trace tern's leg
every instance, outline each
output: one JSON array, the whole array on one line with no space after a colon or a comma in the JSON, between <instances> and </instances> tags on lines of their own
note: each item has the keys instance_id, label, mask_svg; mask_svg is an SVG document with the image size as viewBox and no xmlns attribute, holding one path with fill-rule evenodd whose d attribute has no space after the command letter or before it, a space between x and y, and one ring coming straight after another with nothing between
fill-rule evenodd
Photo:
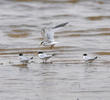
<instances>
[{"instance_id":1,"label":"tern's leg","mask_svg":"<svg viewBox=\"0 0 110 100\"><path fill-rule=\"evenodd\" d=\"M43 58L43 63L45 63L45 60Z\"/></svg>"},{"instance_id":2,"label":"tern's leg","mask_svg":"<svg viewBox=\"0 0 110 100\"><path fill-rule=\"evenodd\" d=\"M47 59L45 59L44 62L45 64L47 61Z\"/></svg>"},{"instance_id":3,"label":"tern's leg","mask_svg":"<svg viewBox=\"0 0 110 100\"><path fill-rule=\"evenodd\" d=\"M23 64L24 66L25 62L26 61L20 61L22 65Z\"/></svg>"},{"instance_id":4,"label":"tern's leg","mask_svg":"<svg viewBox=\"0 0 110 100\"><path fill-rule=\"evenodd\" d=\"M25 64L25 61L23 61L23 64Z\"/></svg>"}]
</instances>

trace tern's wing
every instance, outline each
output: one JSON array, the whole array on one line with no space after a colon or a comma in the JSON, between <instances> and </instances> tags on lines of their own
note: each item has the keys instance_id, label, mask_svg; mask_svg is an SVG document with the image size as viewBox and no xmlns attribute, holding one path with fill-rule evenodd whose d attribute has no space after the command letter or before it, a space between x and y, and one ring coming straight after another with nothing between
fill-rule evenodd
<instances>
[{"instance_id":1,"label":"tern's wing","mask_svg":"<svg viewBox=\"0 0 110 100\"><path fill-rule=\"evenodd\" d=\"M52 29L51 29L47 30L47 32L45 34L48 42L53 42L54 40L54 30Z\"/></svg>"},{"instance_id":2,"label":"tern's wing","mask_svg":"<svg viewBox=\"0 0 110 100\"><path fill-rule=\"evenodd\" d=\"M51 57L51 56L44 53L42 54L37 55L41 58L41 59Z\"/></svg>"},{"instance_id":3,"label":"tern's wing","mask_svg":"<svg viewBox=\"0 0 110 100\"><path fill-rule=\"evenodd\" d=\"M59 29L63 27L67 24L69 24L67 22L65 23L63 23L56 26L50 29L46 32L47 40L52 42L53 40L54 42L54 33L59 30Z\"/></svg>"},{"instance_id":4,"label":"tern's wing","mask_svg":"<svg viewBox=\"0 0 110 100\"><path fill-rule=\"evenodd\" d=\"M96 57L89 59L92 60L93 60L97 59L97 55Z\"/></svg>"},{"instance_id":5,"label":"tern's wing","mask_svg":"<svg viewBox=\"0 0 110 100\"><path fill-rule=\"evenodd\" d=\"M52 29L45 29L47 28L41 30L41 34L43 38L44 41L50 42L54 41L54 30Z\"/></svg>"},{"instance_id":6,"label":"tern's wing","mask_svg":"<svg viewBox=\"0 0 110 100\"><path fill-rule=\"evenodd\" d=\"M22 56L20 58L21 61L28 61L30 59L26 58L28 57Z\"/></svg>"},{"instance_id":7,"label":"tern's wing","mask_svg":"<svg viewBox=\"0 0 110 100\"><path fill-rule=\"evenodd\" d=\"M41 34L43 38L44 41L47 41L46 33L46 29L44 28L42 29L41 30Z\"/></svg>"},{"instance_id":8,"label":"tern's wing","mask_svg":"<svg viewBox=\"0 0 110 100\"><path fill-rule=\"evenodd\" d=\"M54 34L57 30L58 32L58 28L59 30L62 26L63 27L69 23L67 22L65 23L63 23L49 29L42 29L41 33L43 37L44 41L50 42L54 41Z\"/></svg>"},{"instance_id":9,"label":"tern's wing","mask_svg":"<svg viewBox=\"0 0 110 100\"><path fill-rule=\"evenodd\" d=\"M53 29L57 31L59 29L63 27L69 23L67 22L60 24L52 28Z\"/></svg>"},{"instance_id":10,"label":"tern's wing","mask_svg":"<svg viewBox=\"0 0 110 100\"><path fill-rule=\"evenodd\" d=\"M96 57L87 57L86 60L89 61L93 61L98 58Z\"/></svg>"},{"instance_id":11,"label":"tern's wing","mask_svg":"<svg viewBox=\"0 0 110 100\"><path fill-rule=\"evenodd\" d=\"M63 23L61 24L60 24L50 29L46 32L47 40L52 42L53 40L54 42L54 33L56 32L67 24L69 23Z\"/></svg>"}]
</instances>

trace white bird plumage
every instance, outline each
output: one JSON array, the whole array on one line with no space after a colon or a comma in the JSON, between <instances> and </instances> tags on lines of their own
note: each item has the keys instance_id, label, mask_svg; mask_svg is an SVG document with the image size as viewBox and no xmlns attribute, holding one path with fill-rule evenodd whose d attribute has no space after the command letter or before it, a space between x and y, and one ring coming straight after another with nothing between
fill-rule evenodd
<instances>
[{"instance_id":1,"label":"white bird plumage","mask_svg":"<svg viewBox=\"0 0 110 100\"><path fill-rule=\"evenodd\" d=\"M92 63L93 61L97 59L97 55L96 57L88 57L88 55L87 54L83 54L83 60L88 63Z\"/></svg>"},{"instance_id":2,"label":"white bird plumage","mask_svg":"<svg viewBox=\"0 0 110 100\"><path fill-rule=\"evenodd\" d=\"M46 63L48 59L55 55L56 54L50 54L52 55L41 52L38 52L38 57L43 60L43 63Z\"/></svg>"},{"instance_id":3,"label":"white bird plumage","mask_svg":"<svg viewBox=\"0 0 110 100\"><path fill-rule=\"evenodd\" d=\"M41 45L46 46L51 46L51 48L55 46L54 45L58 43L59 42L55 42L54 37L54 33L60 29L60 28L66 26L64 25L68 24L68 22L64 23L63 23L54 27L50 28L44 28L41 30L41 34L43 38L43 42L42 40Z\"/></svg>"},{"instance_id":4,"label":"white bird plumage","mask_svg":"<svg viewBox=\"0 0 110 100\"><path fill-rule=\"evenodd\" d=\"M33 59L33 57L29 58L25 56L24 57L22 53L20 53L19 55L20 63L21 61L24 65L25 64L29 62L29 60Z\"/></svg>"}]
</instances>

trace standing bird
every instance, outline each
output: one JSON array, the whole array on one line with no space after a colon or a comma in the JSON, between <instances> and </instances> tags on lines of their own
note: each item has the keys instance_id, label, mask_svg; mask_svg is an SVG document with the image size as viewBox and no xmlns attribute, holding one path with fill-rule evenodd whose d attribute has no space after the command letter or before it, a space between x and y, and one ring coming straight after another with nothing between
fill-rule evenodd
<instances>
[{"instance_id":1,"label":"standing bird","mask_svg":"<svg viewBox=\"0 0 110 100\"><path fill-rule=\"evenodd\" d=\"M53 47L55 47L53 46L59 42L55 42L54 39L54 33L59 29L62 27L63 27L69 23L67 22L65 23L63 23L54 27L47 29L48 28L44 28L41 30L41 34L43 38L43 42L42 40L41 45L46 46L50 46L52 50Z\"/></svg>"},{"instance_id":2,"label":"standing bird","mask_svg":"<svg viewBox=\"0 0 110 100\"><path fill-rule=\"evenodd\" d=\"M83 54L83 60L88 63L92 63L93 61L97 59L97 56L92 58L87 56L87 54Z\"/></svg>"},{"instance_id":3,"label":"standing bird","mask_svg":"<svg viewBox=\"0 0 110 100\"><path fill-rule=\"evenodd\" d=\"M41 52L38 52L38 57L43 60L43 63L46 63L48 59L55 55L56 54L49 55L45 53Z\"/></svg>"},{"instance_id":4,"label":"standing bird","mask_svg":"<svg viewBox=\"0 0 110 100\"><path fill-rule=\"evenodd\" d=\"M24 54L20 53L19 56L20 62L24 63L22 64L26 64L30 61L29 60L33 59L33 57L29 58L22 55Z\"/></svg>"}]
</instances>

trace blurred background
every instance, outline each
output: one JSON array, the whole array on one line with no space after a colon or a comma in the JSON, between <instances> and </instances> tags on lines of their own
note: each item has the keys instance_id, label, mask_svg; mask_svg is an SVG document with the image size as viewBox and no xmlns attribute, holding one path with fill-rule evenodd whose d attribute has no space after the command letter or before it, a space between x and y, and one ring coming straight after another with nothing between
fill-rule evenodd
<instances>
[{"instance_id":1,"label":"blurred background","mask_svg":"<svg viewBox=\"0 0 110 100\"><path fill-rule=\"evenodd\" d=\"M109 4L110 6L110 1L108 0L58 0L1 0L0 3L0 44L1 48L9 46L16 47L29 47L39 47L40 40L39 40L41 37L41 33L40 35L41 28L46 27L54 26L64 22L69 22L69 25L64 29L62 29L61 33L57 34L55 34L57 39L63 43L65 42L67 44L65 45L75 46L83 48L83 46L90 47L94 48L96 46L101 49L109 46L109 42L110 27L109 29L110 23L109 24L110 14L109 12L110 10ZM68 39L65 41L65 37ZM101 43L101 45L98 44ZM71 40L72 37L72 42Z\"/></svg>"},{"instance_id":2,"label":"blurred background","mask_svg":"<svg viewBox=\"0 0 110 100\"><path fill-rule=\"evenodd\" d=\"M48 100L77 100L78 97L81 100L109 100L110 96L110 67L109 69L110 61L110 0L0 0L0 99L3 100ZM65 22L69 22L70 23L59 31L55 33L55 40L59 42L52 51L49 48L41 47L40 44L42 37L40 33L43 27L51 27ZM42 50L48 53L57 53L57 55L50 60L54 64L40 64L41 60L37 56L36 52ZM35 63L30 64L27 66L18 66L19 61L18 56L18 52L23 52L25 55L30 57L33 56ZM98 58L93 64L87 65L82 62L82 53L87 53L91 56L98 56Z\"/></svg>"}]
</instances>

